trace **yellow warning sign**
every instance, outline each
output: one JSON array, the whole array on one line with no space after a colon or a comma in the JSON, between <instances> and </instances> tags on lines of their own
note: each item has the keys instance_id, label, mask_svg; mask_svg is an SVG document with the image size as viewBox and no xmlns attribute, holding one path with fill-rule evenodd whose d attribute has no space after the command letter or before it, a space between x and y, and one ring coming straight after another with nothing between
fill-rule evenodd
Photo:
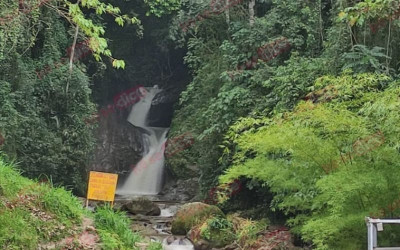
<instances>
[{"instance_id":1,"label":"yellow warning sign","mask_svg":"<svg viewBox=\"0 0 400 250\"><path fill-rule=\"evenodd\" d=\"M96 200L109 201L113 202L114 200L116 188L117 184L118 176L117 174L113 174L100 172L90 171L89 179L87 196L87 200Z\"/></svg>"}]
</instances>

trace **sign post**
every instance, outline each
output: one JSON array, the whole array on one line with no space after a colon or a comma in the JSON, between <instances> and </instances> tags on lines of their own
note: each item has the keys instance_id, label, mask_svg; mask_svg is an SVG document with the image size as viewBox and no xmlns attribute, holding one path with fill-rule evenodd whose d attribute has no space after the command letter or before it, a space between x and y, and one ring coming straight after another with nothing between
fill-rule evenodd
<instances>
[{"instance_id":1,"label":"sign post","mask_svg":"<svg viewBox=\"0 0 400 250\"><path fill-rule=\"evenodd\" d=\"M100 172L90 171L87 195L86 206L87 208L89 200L111 201L111 206L113 206L115 194L118 178L118 174L113 174Z\"/></svg>"}]
</instances>

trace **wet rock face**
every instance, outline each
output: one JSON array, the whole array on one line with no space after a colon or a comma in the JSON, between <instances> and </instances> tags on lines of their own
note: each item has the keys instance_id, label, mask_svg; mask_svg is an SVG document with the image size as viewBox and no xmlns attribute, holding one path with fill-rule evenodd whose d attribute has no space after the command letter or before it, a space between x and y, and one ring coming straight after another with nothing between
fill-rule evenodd
<instances>
[{"instance_id":1,"label":"wet rock face","mask_svg":"<svg viewBox=\"0 0 400 250\"><path fill-rule=\"evenodd\" d=\"M116 173L124 175L129 173L134 165L137 164L143 155L145 150L143 143L143 129L134 126L126 120L134 106L132 102L121 108L117 107L111 108L114 105L110 99L108 105L104 105L100 111L93 115L94 118L87 121L88 125L97 123L98 127L95 132L97 141L95 147L94 154L90 166L91 170ZM147 122L149 126L158 127L169 127L171 123L173 112L173 105L176 101L179 95L172 91L161 91L153 100Z\"/></svg>"},{"instance_id":2,"label":"wet rock face","mask_svg":"<svg viewBox=\"0 0 400 250\"><path fill-rule=\"evenodd\" d=\"M148 118L148 122L149 126L154 127L170 127L171 122L173 117L174 108L174 104L179 100L180 91L175 88L168 88L170 89L165 89L154 97Z\"/></svg>"},{"instance_id":3,"label":"wet rock face","mask_svg":"<svg viewBox=\"0 0 400 250\"><path fill-rule=\"evenodd\" d=\"M141 200L134 200L129 202L122 205L121 209L133 214L139 214L151 216L159 216L161 213L159 206L151 201L143 199L139 199Z\"/></svg>"},{"instance_id":4,"label":"wet rock face","mask_svg":"<svg viewBox=\"0 0 400 250\"><path fill-rule=\"evenodd\" d=\"M173 111L173 106L175 102L175 100L171 100L167 98L168 93L167 93L163 91L156 95L154 99L153 100L149 115L147 119L148 119L148 125L152 127L170 127L171 121L172 123Z\"/></svg>"},{"instance_id":5,"label":"wet rock face","mask_svg":"<svg viewBox=\"0 0 400 250\"><path fill-rule=\"evenodd\" d=\"M142 142L142 131L129 123L126 119L131 108L130 106L129 108L122 110L116 110L107 114L107 116L101 116L98 123L98 127L96 131L96 136L97 140L94 153L92 160L90 170L115 173L122 174L131 172L131 166L139 161L143 153L144 149Z\"/></svg>"},{"instance_id":6,"label":"wet rock face","mask_svg":"<svg viewBox=\"0 0 400 250\"><path fill-rule=\"evenodd\" d=\"M198 193L199 191L199 180L196 176L196 178L193 178L185 180L179 180L175 182L171 182L167 184L163 191L159 194L161 195L163 200L178 201L186 201L193 200Z\"/></svg>"}]
</instances>

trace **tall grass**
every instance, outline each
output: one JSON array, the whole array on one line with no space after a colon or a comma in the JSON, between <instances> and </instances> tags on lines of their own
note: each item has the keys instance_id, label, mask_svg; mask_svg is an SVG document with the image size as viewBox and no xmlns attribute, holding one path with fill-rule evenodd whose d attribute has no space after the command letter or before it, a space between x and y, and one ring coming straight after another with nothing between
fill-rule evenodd
<instances>
[{"instance_id":1,"label":"tall grass","mask_svg":"<svg viewBox=\"0 0 400 250\"><path fill-rule=\"evenodd\" d=\"M39 183L22 177L13 164L5 163L0 154L0 249L36 249L39 243L55 242L67 236L73 228L81 224L81 219L85 212L78 200L70 192L60 188L53 188L51 184Z\"/></svg>"},{"instance_id":2,"label":"tall grass","mask_svg":"<svg viewBox=\"0 0 400 250\"><path fill-rule=\"evenodd\" d=\"M103 249L135 249L135 243L141 241L142 239L138 234L134 234L130 227L130 220L124 213L119 211L115 212L108 206L104 206L97 209L95 216L95 225L100 236L103 244Z\"/></svg>"},{"instance_id":3,"label":"tall grass","mask_svg":"<svg viewBox=\"0 0 400 250\"><path fill-rule=\"evenodd\" d=\"M37 249L40 243L56 242L68 236L75 231L82 222L82 217L85 215L91 217L90 213L83 209L82 205L79 201L71 192L59 187L60 188L53 187L51 183L39 183L22 177L13 164L7 164L0 155L0 249ZM127 216L122 212L115 212L108 206L103 207L99 207L94 215L96 228L101 240L100 247L103 249L138 249L134 244L144 240L139 234L133 233L130 227L131 222ZM150 250L161 250L161 245L158 243L153 243L147 248Z\"/></svg>"},{"instance_id":4,"label":"tall grass","mask_svg":"<svg viewBox=\"0 0 400 250\"><path fill-rule=\"evenodd\" d=\"M131 222L124 212L119 211L115 212L108 206L104 206L97 209L95 216L95 225L100 236L102 243L102 249L138 249L134 244L136 243L145 241L138 233L133 233L130 227ZM162 248L161 243L151 242L147 248L147 250L161 250Z\"/></svg>"}]
</instances>

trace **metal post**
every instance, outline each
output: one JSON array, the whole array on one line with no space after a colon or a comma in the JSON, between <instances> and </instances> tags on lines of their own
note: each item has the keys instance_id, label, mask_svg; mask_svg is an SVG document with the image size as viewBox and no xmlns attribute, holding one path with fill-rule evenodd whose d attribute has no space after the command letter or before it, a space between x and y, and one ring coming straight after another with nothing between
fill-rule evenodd
<instances>
[{"instance_id":1,"label":"metal post","mask_svg":"<svg viewBox=\"0 0 400 250\"><path fill-rule=\"evenodd\" d=\"M373 241L373 248L374 250L377 246L377 225L373 223L371 223L372 227L373 235L372 243Z\"/></svg>"},{"instance_id":2,"label":"metal post","mask_svg":"<svg viewBox=\"0 0 400 250\"><path fill-rule=\"evenodd\" d=\"M368 250L374 250L373 247L373 241L372 228L372 224L369 220L369 218L366 218L367 230L368 246Z\"/></svg>"}]
</instances>

